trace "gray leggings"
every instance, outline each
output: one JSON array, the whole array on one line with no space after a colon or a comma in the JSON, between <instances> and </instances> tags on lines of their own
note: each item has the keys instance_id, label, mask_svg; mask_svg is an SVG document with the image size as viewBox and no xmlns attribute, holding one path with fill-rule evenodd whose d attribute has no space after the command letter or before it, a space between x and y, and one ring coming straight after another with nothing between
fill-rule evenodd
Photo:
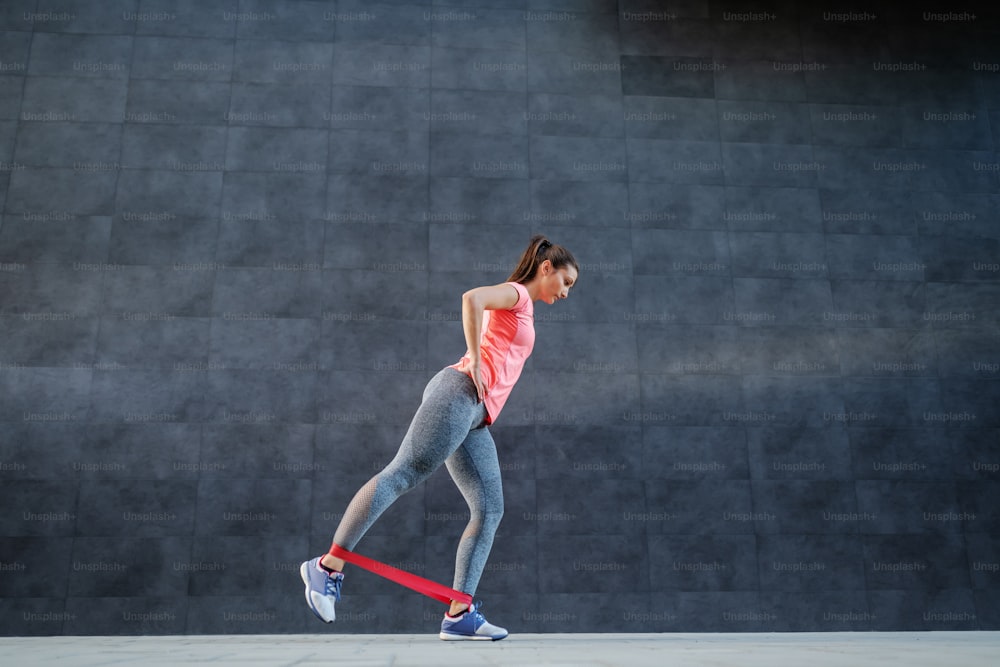
<instances>
[{"instance_id":1,"label":"gray leggings","mask_svg":"<svg viewBox=\"0 0 1000 667\"><path fill-rule=\"evenodd\" d=\"M486 412L484 404L478 401L474 384L466 374L446 366L427 383L422 400L394 459L356 492L337 529L333 542L351 551L378 517L398 498L426 479L443 463L468 504L471 517L458 547L453 588L474 595L486 563L503 510L502 482L495 443L485 424Z\"/></svg>"}]
</instances>

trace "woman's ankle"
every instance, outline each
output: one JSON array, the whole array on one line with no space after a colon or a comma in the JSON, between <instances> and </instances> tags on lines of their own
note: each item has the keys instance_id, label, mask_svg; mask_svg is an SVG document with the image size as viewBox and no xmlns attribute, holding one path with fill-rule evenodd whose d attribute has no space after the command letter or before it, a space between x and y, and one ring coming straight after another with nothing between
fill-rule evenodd
<instances>
[{"instance_id":1,"label":"woman's ankle","mask_svg":"<svg viewBox=\"0 0 1000 667\"><path fill-rule=\"evenodd\" d=\"M329 570L340 572L342 571L345 564L344 561L328 554L326 554L319 561L320 565Z\"/></svg>"},{"instance_id":2,"label":"woman's ankle","mask_svg":"<svg viewBox=\"0 0 1000 667\"><path fill-rule=\"evenodd\" d=\"M461 603L453 603L449 610L448 615L454 618L462 615L468 610L469 606L465 604Z\"/></svg>"}]
</instances>

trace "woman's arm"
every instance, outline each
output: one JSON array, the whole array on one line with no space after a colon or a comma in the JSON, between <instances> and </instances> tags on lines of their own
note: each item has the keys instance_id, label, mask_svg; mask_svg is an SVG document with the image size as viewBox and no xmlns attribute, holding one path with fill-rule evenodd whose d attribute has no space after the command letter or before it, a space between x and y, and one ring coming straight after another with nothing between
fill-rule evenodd
<instances>
[{"instance_id":1,"label":"woman's arm","mask_svg":"<svg viewBox=\"0 0 1000 667\"><path fill-rule=\"evenodd\" d=\"M479 400L484 401L486 391L480 375L480 345L483 314L484 310L503 310L513 308L519 299L519 293L514 287L508 284L478 287L464 293L462 297L462 321L470 360L469 371L477 390Z\"/></svg>"}]
</instances>

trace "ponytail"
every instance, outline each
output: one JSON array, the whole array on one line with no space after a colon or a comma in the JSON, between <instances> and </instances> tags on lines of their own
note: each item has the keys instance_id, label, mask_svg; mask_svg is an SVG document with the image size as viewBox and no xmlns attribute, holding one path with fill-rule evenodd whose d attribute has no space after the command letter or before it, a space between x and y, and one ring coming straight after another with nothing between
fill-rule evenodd
<instances>
[{"instance_id":1,"label":"ponytail","mask_svg":"<svg viewBox=\"0 0 1000 667\"><path fill-rule=\"evenodd\" d=\"M575 258L569 250L558 244L552 244L544 235L535 235L531 239L527 248L522 255L517 265L506 282L526 283L534 278L540 264L545 260L549 260L555 269L572 266L579 272L579 268Z\"/></svg>"}]
</instances>

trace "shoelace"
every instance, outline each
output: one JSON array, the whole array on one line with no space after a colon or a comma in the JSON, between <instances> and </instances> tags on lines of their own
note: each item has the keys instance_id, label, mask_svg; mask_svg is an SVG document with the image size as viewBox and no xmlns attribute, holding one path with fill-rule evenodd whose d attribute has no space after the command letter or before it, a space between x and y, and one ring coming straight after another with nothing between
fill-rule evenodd
<instances>
[{"instance_id":1,"label":"shoelace","mask_svg":"<svg viewBox=\"0 0 1000 667\"><path fill-rule=\"evenodd\" d=\"M486 622L485 618L480 609L482 605L482 601L478 601L472 605L471 612L473 613L474 625L477 629L481 625Z\"/></svg>"},{"instance_id":2,"label":"shoelace","mask_svg":"<svg viewBox=\"0 0 1000 667\"><path fill-rule=\"evenodd\" d=\"M335 575L329 575L326 577L324 594L328 596L333 595L336 601L340 601L341 593L341 586L343 578L343 574L339 574Z\"/></svg>"}]
</instances>

